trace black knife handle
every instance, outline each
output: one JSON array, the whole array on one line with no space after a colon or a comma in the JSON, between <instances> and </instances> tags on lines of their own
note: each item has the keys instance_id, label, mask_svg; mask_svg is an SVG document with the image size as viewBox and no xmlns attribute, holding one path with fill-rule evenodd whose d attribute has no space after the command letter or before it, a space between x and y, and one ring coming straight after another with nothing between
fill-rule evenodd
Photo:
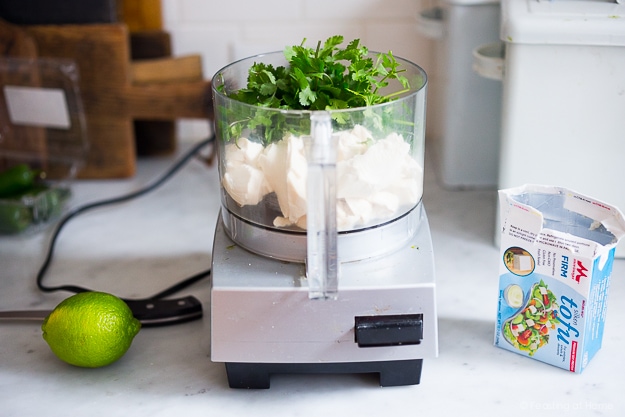
<instances>
[{"instance_id":1,"label":"black knife handle","mask_svg":"<svg viewBox=\"0 0 625 417\"><path fill-rule=\"evenodd\" d=\"M124 299L133 313L134 317L140 321L143 327L151 327L171 325L198 319L202 317L202 304L193 296L181 297L183 298L171 299L133 300Z\"/></svg>"}]
</instances>

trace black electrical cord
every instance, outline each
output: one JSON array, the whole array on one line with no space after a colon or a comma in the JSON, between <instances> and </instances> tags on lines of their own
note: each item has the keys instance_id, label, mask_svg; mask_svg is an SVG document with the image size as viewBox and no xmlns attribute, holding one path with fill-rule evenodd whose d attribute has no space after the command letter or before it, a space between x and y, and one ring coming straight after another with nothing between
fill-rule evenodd
<instances>
[{"instance_id":1,"label":"black electrical cord","mask_svg":"<svg viewBox=\"0 0 625 417\"><path fill-rule=\"evenodd\" d=\"M56 242L64 226L73 218L92 209L128 201L146 194L154 190L166 182L203 148L216 140L214 135L198 143L184 155L158 179L152 183L136 191L121 196L89 203L75 208L68 212L65 216L61 218L52 235L44 261L36 277L36 282L39 289L44 292L65 291L77 293L84 292L93 291L80 286L74 285L47 286L43 284L43 279L53 257ZM168 288L152 296L141 300L153 300L160 299L175 293L210 275L211 271L210 268L206 270L187 278Z\"/></svg>"}]
</instances>

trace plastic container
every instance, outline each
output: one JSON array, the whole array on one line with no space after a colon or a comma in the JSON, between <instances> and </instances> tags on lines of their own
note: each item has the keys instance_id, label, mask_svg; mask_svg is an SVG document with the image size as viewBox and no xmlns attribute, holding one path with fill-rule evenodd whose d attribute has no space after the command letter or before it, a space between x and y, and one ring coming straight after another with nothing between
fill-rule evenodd
<instances>
[{"instance_id":1,"label":"plastic container","mask_svg":"<svg viewBox=\"0 0 625 417\"><path fill-rule=\"evenodd\" d=\"M310 180L327 174L336 184L328 183L328 194L335 192L335 203L326 208L336 211L336 216L328 214L330 220L336 217L340 261L356 260L380 255L396 249L415 233L417 216L411 216L421 204L423 185L426 73L416 65L396 57L411 87L396 100L383 104L328 112L330 124L326 126L316 118L327 112L273 109L245 104L228 97L229 93L246 86L249 68L256 62L281 66L288 65L282 53L278 52L244 59L228 66L218 72L213 79L222 197L222 215L226 232L236 242L251 251L266 256L289 261L304 262L306 258L306 238L313 214L323 211L323 206L310 210ZM251 118L259 116L272 121L269 128L252 129L246 124L242 130L232 129L242 122L241 116L247 114ZM326 144L320 146L315 127L327 131ZM399 91L404 88L398 83L391 83L382 94ZM313 169L319 171L314 177L307 174Z\"/></svg>"},{"instance_id":2,"label":"plastic container","mask_svg":"<svg viewBox=\"0 0 625 417\"><path fill-rule=\"evenodd\" d=\"M455 188L493 187L497 185L501 112L501 84L484 78L472 72L473 48L483 44L499 41L500 4L496 0L442 0L439 7L424 11L420 14L418 22L420 30L424 35L437 40L435 51L437 71L432 77L433 83L432 93L437 96L436 122L434 147L440 179L444 186Z\"/></svg>"},{"instance_id":3,"label":"plastic container","mask_svg":"<svg viewBox=\"0 0 625 417\"><path fill-rule=\"evenodd\" d=\"M622 181L625 176L625 167L623 163L625 122L625 5L610 1L573 1L503 0L502 5L501 38L506 47L503 72L502 135L499 188L508 188L527 183L540 183L569 188L621 208L625 206ZM620 245L616 252L617 257L625 257L625 249Z\"/></svg>"},{"instance_id":4,"label":"plastic container","mask_svg":"<svg viewBox=\"0 0 625 417\"><path fill-rule=\"evenodd\" d=\"M0 197L0 235L10 235L33 232L41 229L63 213L70 195L71 183L84 159L87 146L84 115L78 84L78 70L73 62L64 60L5 58L0 60L0 173L9 171L19 165L24 166L36 173L31 184Z\"/></svg>"}]
</instances>

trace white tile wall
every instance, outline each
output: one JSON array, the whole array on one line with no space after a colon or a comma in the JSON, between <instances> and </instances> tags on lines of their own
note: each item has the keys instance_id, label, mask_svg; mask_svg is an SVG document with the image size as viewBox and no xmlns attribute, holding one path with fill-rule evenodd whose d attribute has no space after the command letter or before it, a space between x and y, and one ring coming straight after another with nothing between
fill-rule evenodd
<instances>
[{"instance_id":1,"label":"white tile wall","mask_svg":"<svg viewBox=\"0 0 625 417\"><path fill-rule=\"evenodd\" d=\"M310 46L333 35L343 35L347 42L357 38L371 50L386 52L390 49L396 55L412 61L423 67L429 73L433 65L432 42L418 33L416 20L419 12L430 6L434 0L225 0L162 0L164 27L171 35L174 55L201 54L205 78L211 78L216 71L235 60L260 53L281 50L287 45L300 44L305 37ZM180 135L203 135L203 126L198 132L191 126Z\"/></svg>"},{"instance_id":2,"label":"white tile wall","mask_svg":"<svg viewBox=\"0 0 625 417\"><path fill-rule=\"evenodd\" d=\"M418 34L416 24L417 13L431 0L216 0L163 0L163 16L165 28L171 33L175 55L198 53L202 55L205 75L210 78L218 69L239 58L259 53L280 50L286 45L299 44L305 37L311 45L332 35L341 34L349 41L356 38L372 50L386 51L392 50L394 54L410 60L424 67L427 71L431 64L429 42Z\"/></svg>"}]
</instances>

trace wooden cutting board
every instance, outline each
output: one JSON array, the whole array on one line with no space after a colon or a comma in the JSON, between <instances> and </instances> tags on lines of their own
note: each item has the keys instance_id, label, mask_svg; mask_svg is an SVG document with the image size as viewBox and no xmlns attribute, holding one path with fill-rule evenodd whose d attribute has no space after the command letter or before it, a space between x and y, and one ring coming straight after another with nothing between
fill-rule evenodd
<instances>
[{"instance_id":1,"label":"wooden cutting board","mask_svg":"<svg viewBox=\"0 0 625 417\"><path fill-rule=\"evenodd\" d=\"M166 65L165 59L160 65L150 65L153 63L138 63L137 61L148 59L153 60L159 58L168 58L172 56L171 43L171 38L168 32L164 31L162 25L161 0L118 0L119 20L128 26L130 33L131 57L134 62L147 69L156 68L155 74L159 72L158 68ZM174 152L177 144L176 135L176 122L159 120L134 120L134 126L136 150L138 155L153 155L170 154ZM138 76L133 73L133 82L137 82ZM181 67L175 65L176 71ZM175 80L171 77L169 81Z\"/></svg>"},{"instance_id":2,"label":"wooden cutting board","mask_svg":"<svg viewBox=\"0 0 625 417\"><path fill-rule=\"evenodd\" d=\"M34 38L41 57L69 58L75 60L80 70L80 86L87 122L87 132L90 148L85 166L78 174L79 178L115 178L132 176L135 171L136 148L134 140L133 123L134 119L171 121L180 118L212 119L212 103L210 93L210 81L204 80L164 83L132 84L132 62L130 58L128 27L123 24L95 24L90 25L57 25L25 26L26 32Z\"/></svg>"},{"instance_id":3,"label":"wooden cutting board","mask_svg":"<svg viewBox=\"0 0 625 417\"><path fill-rule=\"evenodd\" d=\"M174 152L177 144L176 135L176 122L159 120L134 120L135 143L137 155L153 155L170 154ZM155 65L150 65L152 60L160 58L168 58L172 56L171 45L171 38L169 33L159 30L130 32L130 40L131 58L133 62L133 68L138 65L150 68L159 68ZM135 83L142 80L133 70L131 82Z\"/></svg>"}]
</instances>

